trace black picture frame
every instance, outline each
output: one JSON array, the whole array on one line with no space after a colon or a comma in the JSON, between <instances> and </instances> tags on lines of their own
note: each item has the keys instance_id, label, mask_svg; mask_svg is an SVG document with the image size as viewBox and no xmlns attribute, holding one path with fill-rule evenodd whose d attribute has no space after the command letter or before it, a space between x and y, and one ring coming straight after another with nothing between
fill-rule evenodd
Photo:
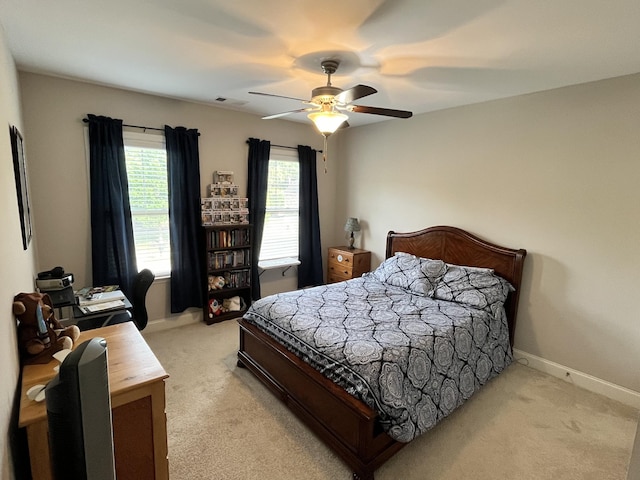
<instances>
[{"instance_id":1,"label":"black picture frame","mask_svg":"<svg viewBox=\"0 0 640 480\"><path fill-rule=\"evenodd\" d=\"M22 234L23 245L23 249L27 251L32 235L32 230L27 175L23 138L16 126L11 126L10 133L17 195Z\"/></svg>"}]
</instances>

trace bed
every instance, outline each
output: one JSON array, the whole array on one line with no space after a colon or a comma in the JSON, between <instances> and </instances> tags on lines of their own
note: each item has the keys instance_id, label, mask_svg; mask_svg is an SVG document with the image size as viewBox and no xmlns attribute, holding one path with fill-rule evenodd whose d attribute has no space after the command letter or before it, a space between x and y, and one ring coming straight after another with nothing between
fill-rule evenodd
<instances>
[{"instance_id":1,"label":"bed","mask_svg":"<svg viewBox=\"0 0 640 480\"><path fill-rule=\"evenodd\" d=\"M525 250L500 247L456 227L438 226L411 233L388 232L386 244L386 260L373 272L356 279L262 298L239 320L240 338L238 365L249 369L352 469L354 480L373 480L375 470L416 436L429 429L470 397L475 391L509 365L515 329ZM458 275L494 282L478 297L467 292L456 293L455 287ZM411 359L391 359L389 351L411 354ZM370 332L361 325L373 320L376 326ZM428 378L437 390L432 393L423 378ZM454 346L443 344L449 336ZM311 336L321 343L311 345ZM426 327L430 335L421 336ZM352 330L342 329L346 323Z\"/></svg>"}]
</instances>

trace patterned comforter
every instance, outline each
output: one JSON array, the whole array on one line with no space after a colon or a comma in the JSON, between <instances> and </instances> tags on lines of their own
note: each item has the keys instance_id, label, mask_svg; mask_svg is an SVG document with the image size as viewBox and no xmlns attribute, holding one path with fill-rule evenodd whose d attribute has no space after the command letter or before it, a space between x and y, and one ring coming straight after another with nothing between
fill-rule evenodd
<instances>
[{"instance_id":1,"label":"patterned comforter","mask_svg":"<svg viewBox=\"0 0 640 480\"><path fill-rule=\"evenodd\" d=\"M382 426L391 437L400 442L408 442L431 428L511 363L512 359L505 313L501 302L480 306L471 306L467 303L443 300L421 293L382 281L373 273L348 281L269 296L255 302L244 316L247 321L256 325L327 377L380 413Z\"/></svg>"}]
</instances>

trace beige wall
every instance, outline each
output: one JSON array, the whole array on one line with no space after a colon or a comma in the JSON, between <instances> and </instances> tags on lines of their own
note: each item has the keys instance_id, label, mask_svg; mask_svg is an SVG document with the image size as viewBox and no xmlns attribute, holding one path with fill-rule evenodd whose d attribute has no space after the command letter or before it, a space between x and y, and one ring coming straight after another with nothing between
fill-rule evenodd
<instances>
[{"instance_id":1,"label":"beige wall","mask_svg":"<svg viewBox=\"0 0 640 480\"><path fill-rule=\"evenodd\" d=\"M31 242L27 251L23 250L9 131L10 126L15 125L24 134L21 117L19 88L15 66L6 44L4 33L0 25L0 126L0 197L0 224L3 228L3 234L0 243L0 257L2 261L2 275L0 275L0 293L2 317L0 324L0 437L0 478L6 480L14 478L12 455L16 452L11 447L15 439L14 397L18 388L19 363L18 359L15 322L11 308L14 295L23 291L33 291L34 259L35 241ZM27 163L29 152L25 144Z\"/></svg>"},{"instance_id":2,"label":"beige wall","mask_svg":"<svg viewBox=\"0 0 640 480\"><path fill-rule=\"evenodd\" d=\"M336 217L334 242L341 241L340 224L346 216L360 217L367 226L361 238L362 245L375 253L374 267L384 258L385 236L389 230L411 231L438 224L458 226L496 243L528 250L514 347L518 349L640 393L640 323L636 296L640 280L640 214L640 74L421 115L405 121L400 120L348 130L339 143L339 162L342 167L338 184L340 212Z\"/></svg>"},{"instance_id":3,"label":"beige wall","mask_svg":"<svg viewBox=\"0 0 640 480\"><path fill-rule=\"evenodd\" d=\"M305 144L317 149L322 149L322 138L306 125L280 120L265 121L256 116L213 107L29 73L20 73L20 83L23 93L25 128L32 141L30 145L30 161L35 170L32 176L34 188L34 212L40 233L38 255L38 269L49 269L59 264L76 275L76 287L91 284L91 262L88 176L86 148L86 126L81 121L89 113L123 119L126 124L160 127L166 125L196 128L200 131L201 193L205 195L215 170L232 170L243 194L246 190L247 172L247 138L252 137L269 140L274 144L293 146ZM318 154L318 177L323 241L331 236L335 195L335 171L324 174L321 158ZM183 320L186 315L201 318L201 312L193 308L183 316L169 314L169 281L156 281L149 291L147 304L151 322L160 319ZM283 277L280 271L267 272L261 277L263 294L295 289L298 281L293 269Z\"/></svg>"}]
</instances>

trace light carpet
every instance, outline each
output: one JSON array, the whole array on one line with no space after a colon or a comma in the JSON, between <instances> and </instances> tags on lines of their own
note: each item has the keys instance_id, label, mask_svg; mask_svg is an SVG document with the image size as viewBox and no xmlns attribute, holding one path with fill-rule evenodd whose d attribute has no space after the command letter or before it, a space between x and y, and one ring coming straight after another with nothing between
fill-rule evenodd
<instances>
[{"instance_id":1,"label":"light carpet","mask_svg":"<svg viewBox=\"0 0 640 480\"><path fill-rule=\"evenodd\" d=\"M626 480L638 418L637 410L519 364L515 363L440 424L408 445L375 472L375 480L547 479ZM235 320L209 326L200 323L174 329L145 334L146 340L170 376L166 382L169 462L171 480L268 480L272 479L349 480L352 472L246 369L237 367L238 327Z\"/></svg>"}]
</instances>

